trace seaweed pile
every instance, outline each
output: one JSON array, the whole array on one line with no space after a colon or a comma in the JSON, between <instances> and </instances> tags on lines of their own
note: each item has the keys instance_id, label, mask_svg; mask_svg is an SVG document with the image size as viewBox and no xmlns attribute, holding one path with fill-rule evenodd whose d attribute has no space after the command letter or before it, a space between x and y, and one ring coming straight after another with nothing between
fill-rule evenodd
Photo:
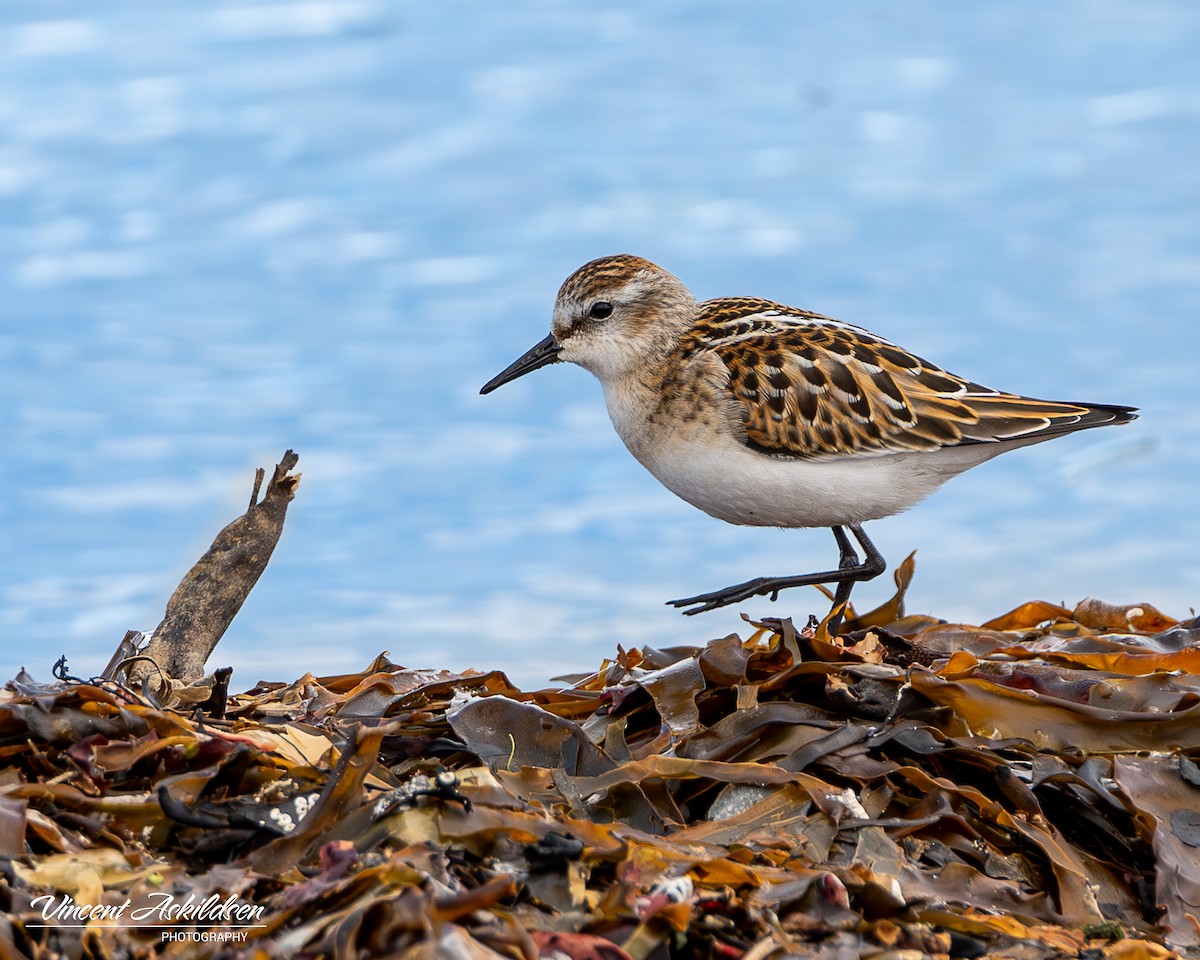
<instances>
[{"instance_id":1,"label":"seaweed pile","mask_svg":"<svg viewBox=\"0 0 1200 960\"><path fill-rule=\"evenodd\" d=\"M521 692L500 672L455 674L398 667L383 654L359 674L260 684L223 702L180 687L151 696L111 682L37 682L23 672L0 697L0 957L258 956L277 957L649 958L881 957L1148 958L1197 954L1200 932L1200 620L1179 623L1148 606L1028 604L979 627L901 615L912 559L897 573L897 597L831 638L822 623L769 619L698 648L620 650L595 672L553 689Z\"/></svg>"}]
</instances>

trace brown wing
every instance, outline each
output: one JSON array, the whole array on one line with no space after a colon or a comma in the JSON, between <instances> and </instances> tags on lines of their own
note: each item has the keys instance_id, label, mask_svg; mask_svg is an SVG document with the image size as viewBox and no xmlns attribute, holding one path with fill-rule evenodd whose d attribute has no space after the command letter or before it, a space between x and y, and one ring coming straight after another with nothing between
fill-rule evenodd
<instances>
[{"instance_id":1,"label":"brown wing","mask_svg":"<svg viewBox=\"0 0 1200 960\"><path fill-rule=\"evenodd\" d=\"M705 302L695 328L683 342L684 356L707 362L739 409L747 444L771 454L800 457L918 451L962 444L1048 438L1057 434L1132 419L1132 408L1047 401L999 392L958 377L860 328L816 314L760 300L730 299Z\"/></svg>"}]
</instances>

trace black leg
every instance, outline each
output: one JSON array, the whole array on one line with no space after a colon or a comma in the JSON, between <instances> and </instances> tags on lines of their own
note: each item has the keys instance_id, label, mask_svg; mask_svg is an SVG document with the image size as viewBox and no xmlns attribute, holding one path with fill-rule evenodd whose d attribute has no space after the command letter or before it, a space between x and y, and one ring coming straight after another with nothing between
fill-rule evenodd
<instances>
[{"instance_id":1,"label":"black leg","mask_svg":"<svg viewBox=\"0 0 1200 960\"><path fill-rule=\"evenodd\" d=\"M832 637L837 635L842 623L846 606L855 581L851 580L845 580L838 583L833 600L833 612L826 625L827 634Z\"/></svg>"},{"instance_id":2,"label":"black leg","mask_svg":"<svg viewBox=\"0 0 1200 960\"><path fill-rule=\"evenodd\" d=\"M839 526L831 528L839 548L839 570L851 569L858 566L860 561L845 531L845 527Z\"/></svg>"},{"instance_id":3,"label":"black leg","mask_svg":"<svg viewBox=\"0 0 1200 960\"><path fill-rule=\"evenodd\" d=\"M827 633L835 637L842 622L844 609L849 600L855 581L850 578L838 582L833 601L833 610L837 611L830 618L827 624ZM832 530L839 547L839 571L852 570L861 563L843 527L835 526Z\"/></svg>"},{"instance_id":4,"label":"black leg","mask_svg":"<svg viewBox=\"0 0 1200 960\"><path fill-rule=\"evenodd\" d=\"M864 551L865 559L860 561L846 533L846 527L836 526L832 528L840 553L838 570L788 577L763 577L710 593L673 601L668 604L678 608L694 607L683 611L688 615L704 612L741 601L757 595L769 596L773 601L781 590L799 586L836 583L835 603L847 601L854 583L872 579L884 571L887 563L857 522L846 525Z\"/></svg>"}]
</instances>

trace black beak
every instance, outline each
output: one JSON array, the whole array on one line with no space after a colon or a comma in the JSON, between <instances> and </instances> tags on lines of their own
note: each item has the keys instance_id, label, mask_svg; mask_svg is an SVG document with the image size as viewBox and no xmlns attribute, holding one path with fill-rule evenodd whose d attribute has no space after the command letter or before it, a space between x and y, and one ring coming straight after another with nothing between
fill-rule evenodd
<instances>
[{"instance_id":1,"label":"black beak","mask_svg":"<svg viewBox=\"0 0 1200 960\"><path fill-rule=\"evenodd\" d=\"M542 367L558 361L558 355L562 348L555 340L553 335L549 335L541 341L482 387L479 394L487 394L504 384Z\"/></svg>"}]
</instances>

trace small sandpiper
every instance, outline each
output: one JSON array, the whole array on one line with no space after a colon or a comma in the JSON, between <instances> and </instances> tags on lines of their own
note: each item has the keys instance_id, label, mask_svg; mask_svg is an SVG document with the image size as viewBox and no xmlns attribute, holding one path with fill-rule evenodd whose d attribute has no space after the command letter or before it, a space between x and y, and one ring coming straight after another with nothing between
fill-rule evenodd
<instances>
[{"instance_id":1,"label":"small sandpiper","mask_svg":"<svg viewBox=\"0 0 1200 960\"><path fill-rule=\"evenodd\" d=\"M810 574L761 578L669 603L691 615L801 585L838 584L829 629L835 633L854 583L879 576L886 563L860 524L906 510L951 478L999 454L1079 430L1134 420L1136 408L1105 404L1047 401L994 390L953 374L858 326L763 299L740 297L697 301L680 279L640 256L618 255L590 261L565 280L557 296L550 334L481 388L483 394L547 364L568 360L590 370L601 382L612 423L628 449L670 491L713 516L735 524L792 528L831 527L841 553L838 569ZM846 531L853 535L865 554L859 559Z\"/></svg>"}]
</instances>

